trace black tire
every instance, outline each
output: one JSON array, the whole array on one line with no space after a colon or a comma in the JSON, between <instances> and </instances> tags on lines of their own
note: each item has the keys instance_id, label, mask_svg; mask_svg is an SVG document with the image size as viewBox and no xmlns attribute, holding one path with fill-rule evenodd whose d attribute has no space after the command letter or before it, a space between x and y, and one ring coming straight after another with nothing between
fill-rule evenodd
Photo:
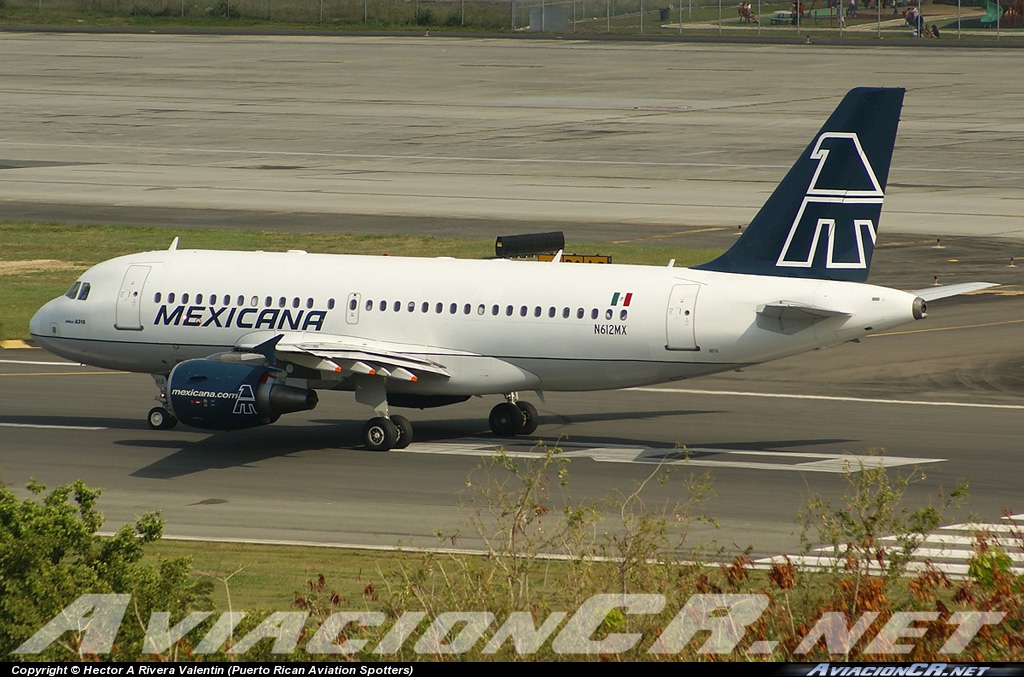
<instances>
[{"instance_id":1,"label":"black tire","mask_svg":"<svg viewBox=\"0 0 1024 677\"><path fill-rule=\"evenodd\" d=\"M504 402L497 405L491 410L489 418L489 425L494 435L500 437L512 437L520 433L523 429L524 415L517 405L509 402Z\"/></svg>"},{"instance_id":2,"label":"black tire","mask_svg":"<svg viewBox=\"0 0 1024 677\"><path fill-rule=\"evenodd\" d=\"M413 438L413 428L410 420L403 416L399 415L391 415L390 420L397 427L398 436L393 448L396 449L403 449L409 446Z\"/></svg>"},{"instance_id":3,"label":"black tire","mask_svg":"<svg viewBox=\"0 0 1024 677\"><path fill-rule=\"evenodd\" d=\"M388 419L383 417L376 417L369 420L364 427L363 435L365 444L368 449L374 451L388 451L394 447L398 438L398 430L394 423Z\"/></svg>"},{"instance_id":4,"label":"black tire","mask_svg":"<svg viewBox=\"0 0 1024 677\"><path fill-rule=\"evenodd\" d=\"M517 407L523 415L523 423L520 433L526 435L531 435L537 429L539 422L539 414L535 406L528 402L522 401L516 403Z\"/></svg>"},{"instance_id":5,"label":"black tire","mask_svg":"<svg viewBox=\"0 0 1024 677\"><path fill-rule=\"evenodd\" d=\"M156 430L166 430L174 427L179 422L172 414L162 407L155 407L149 411L147 418L147 422L150 428Z\"/></svg>"}]
</instances>

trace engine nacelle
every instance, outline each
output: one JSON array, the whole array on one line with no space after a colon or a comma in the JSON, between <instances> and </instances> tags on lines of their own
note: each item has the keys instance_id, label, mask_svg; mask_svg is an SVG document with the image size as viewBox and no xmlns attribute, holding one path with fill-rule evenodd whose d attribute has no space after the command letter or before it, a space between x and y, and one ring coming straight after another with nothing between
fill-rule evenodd
<instances>
[{"instance_id":1,"label":"engine nacelle","mask_svg":"<svg viewBox=\"0 0 1024 677\"><path fill-rule=\"evenodd\" d=\"M314 391L278 383L273 371L265 367L203 359L194 359L177 364L170 373L167 393L169 405L175 417L183 423L194 427L213 430L237 430L273 423L281 414L314 409L319 399Z\"/></svg>"}]
</instances>

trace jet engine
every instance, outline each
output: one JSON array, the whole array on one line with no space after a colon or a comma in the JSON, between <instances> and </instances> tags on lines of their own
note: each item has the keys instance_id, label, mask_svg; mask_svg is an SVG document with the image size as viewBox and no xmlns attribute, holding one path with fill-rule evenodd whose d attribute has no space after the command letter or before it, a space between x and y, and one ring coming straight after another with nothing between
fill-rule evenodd
<instances>
[{"instance_id":1,"label":"jet engine","mask_svg":"<svg viewBox=\"0 0 1024 677\"><path fill-rule=\"evenodd\" d=\"M168 401L171 411L178 420L193 427L214 430L237 430L273 423L281 414L314 409L319 399L315 391L279 383L274 371L266 366L223 362L207 359L192 359L176 365L170 373L168 383Z\"/></svg>"}]
</instances>

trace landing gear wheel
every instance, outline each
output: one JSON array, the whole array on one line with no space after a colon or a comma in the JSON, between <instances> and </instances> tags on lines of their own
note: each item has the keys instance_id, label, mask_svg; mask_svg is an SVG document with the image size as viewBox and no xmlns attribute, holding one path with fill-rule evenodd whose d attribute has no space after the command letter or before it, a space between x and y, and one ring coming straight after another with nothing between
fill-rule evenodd
<instances>
[{"instance_id":1,"label":"landing gear wheel","mask_svg":"<svg viewBox=\"0 0 1024 677\"><path fill-rule=\"evenodd\" d=\"M409 446L413 437L413 430L411 422L406 417L399 415L390 415L390 421L397 427L398 437L393 447L395 449L403 449Z\"/></svg>"},{"instance_id":2,"label":"landing gear wheel","mask_svg":"<svg viewBox=\"0 0 1024 677\"><path fill-rule=\"evenodd\" d=\"M376 417L369 420L364 427L363 435L365 444L368 449L374 451L387 451L393 448L397 442L399 433L395 424L389 419L382 417Z\"/></svg>"},{"instance_id":3,"label":"landing gear wheel","mask_svg":"<svg viewBox=\"0 0 1024 677\"><path fill-rule=\"evenodd\" d=\"M164 430L172 428L179 422L172 414L162 407L155 407L149 411L147 419L148 426L155 430Z\"/></svg>"},{"instance_id":4,"label":"landing gear wheel","mask_svg":"<svg viewBox=\"0 0 1024 677\"><path fill-rule=\"evenodd\" d=\"M489 418L489 424L491 429L495 436L502 437L511 437L523 432L524 421L525 417L523 412L517 405L510 402L504 402L498 404L491 410Z\"/></svg>"},{"instance_id":5,"label":"landing gear wheel","mask_svg":"<svg viewBox=\"0 0 1024 677\"><path fill-rule=\"evenodd\" d=\"M537 429L539 421L539 414L535 406L528 402L520 401L515 404L523 416L523 421L522 428L520 432L525 435L530 435Z\"/></svg>"}]
</instances>

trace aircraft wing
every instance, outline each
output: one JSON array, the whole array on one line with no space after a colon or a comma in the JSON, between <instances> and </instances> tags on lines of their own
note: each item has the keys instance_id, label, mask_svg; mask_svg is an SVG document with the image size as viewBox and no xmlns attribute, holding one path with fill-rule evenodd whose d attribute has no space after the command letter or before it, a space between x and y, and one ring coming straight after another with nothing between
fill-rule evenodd
<instances>
[{"instance_id":1,"label":"aircraft wing","mask_svg":"<svg viewBox=\"0 0 1024 677\"><path fill-rule=\"evenodd\" d=\"M430 348L420 345L394 343L341 335L329 335L295 332L271 333L275 336L282 336L276 345L276 361L290 363L322 372L325 377L344 377L353 374L374 375L415 382L423 375L429 374L446 378L452 377L445 366L433 359L439 355L459 355L470 354L450 350ZM244 336L235 347L236 351L250 351L265 343L269 332L259 332Z\"/></svg>"},{"instance_id":2,"label":"aircraft wing","mask_svg":"<svg viewBox=\"0 0 1024 677\"><path fill-rule=\"evenodd\" d=\"M916 290L909 292L928 302L953 296L998 286L996 283L978 282L971 282L948 285L927 287L927 288Z\"/></svg>"}]
</instances>

